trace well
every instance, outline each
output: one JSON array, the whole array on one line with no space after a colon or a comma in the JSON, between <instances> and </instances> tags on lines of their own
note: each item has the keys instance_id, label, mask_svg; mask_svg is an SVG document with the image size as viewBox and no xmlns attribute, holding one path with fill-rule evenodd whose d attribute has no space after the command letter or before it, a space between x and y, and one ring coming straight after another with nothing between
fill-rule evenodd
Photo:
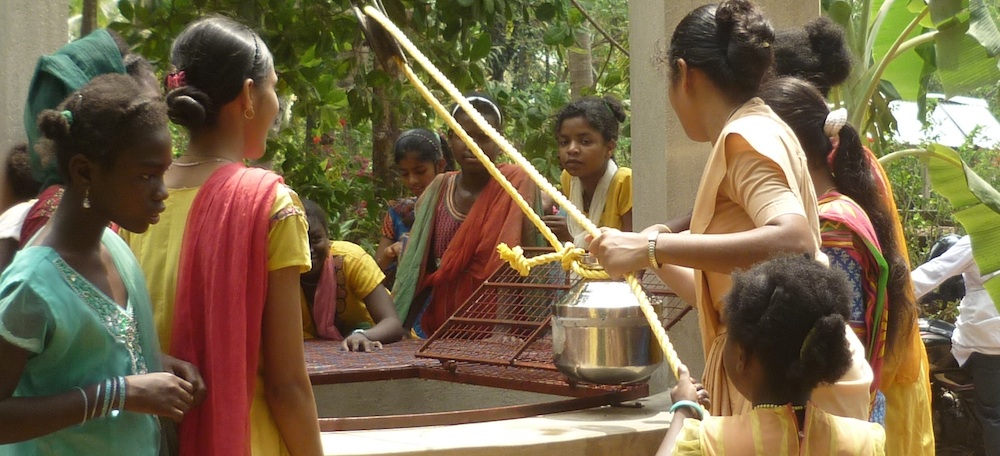
<instances>
[{"instance_id":1,"label":"well","mask_svg":"<svg viewBox=\"0 0 1000 456\"><path fill-rule=\"evenodd\" d=\"M649 391L646 383L627 385L598 385L574 381L557 371L553 362L551 324L554 304L580 279L553 262L534 268L528 276L522 277L505 264L498 268L454 315L428 340L406 340L387 345L379 352L363 353L341 351L339 342L307 341L305 345L307 364L320 408L321 429L325 431L392 428L464 423L515 418L616 404L647 396ZM668 329L689 311L653 274L647 274L642 282L649 296L660 303L668 320ZM530 249L528 256L552 251L548 249Z\"/></svg>"}]
</instances>

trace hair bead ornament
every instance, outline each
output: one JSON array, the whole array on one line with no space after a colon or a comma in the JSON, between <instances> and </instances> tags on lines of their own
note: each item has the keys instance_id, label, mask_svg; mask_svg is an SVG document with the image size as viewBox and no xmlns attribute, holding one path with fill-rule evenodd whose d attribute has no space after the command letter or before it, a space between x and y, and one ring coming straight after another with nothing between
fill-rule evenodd
<instances>
[{"instance_id":1,"label":"hair bead ornament","mask_svg":"<svg viewBox=\"0 0 1000 456\"><path fill-rule=\"evenodd\" d=\"M824 133L829 137L834 137L838 136L841 129L847 124L848 114L846 108L839 108L828 113L824 125Z\"/></svg>"},{"instance_id":2,"label":"hair bead ornament","mask_svg":"<svg viewBox=\"0 0 1000 456\"><path fill-rule=\"evenodd\" d=\"M828 168L832 174L834 167L834 163L840 142L839 135L841 129L846 125L848 113L844 107L828 112L824 125L824 134L830 138L831 145L831 149L827 156L827 162Z\"/></svg>"}]
</instances>

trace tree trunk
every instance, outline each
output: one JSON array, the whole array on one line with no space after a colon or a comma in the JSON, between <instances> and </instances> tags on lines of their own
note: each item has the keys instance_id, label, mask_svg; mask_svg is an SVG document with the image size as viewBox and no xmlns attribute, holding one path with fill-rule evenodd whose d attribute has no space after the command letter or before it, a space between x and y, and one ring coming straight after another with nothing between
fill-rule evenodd
<instances>
[{"instance_id":1,"label":"tree trunk","mask_svg":"<svg viewBox=\"0 0 1000 456\"><path fill-rule=\"evenodd\" d=\"M98 0L83 0L82 13L82 20L81 24L80 37L84 37L97 28L97 16Z\"/></svg>"},{"instance_id":2,"label":"tree trunk","mask_svg":"<svg viewBox=\"0 0 1000 456\"><path fill-rule=\"evenodd\" d=\"M375 181L378 188L387 189L395 187L393 168L394 161L393 152L394 144L400 133L397 116L393 108L393 100L389 99L386 88L378 86L372 86L373 96L373 112L377 114L372 118L372 170Z\"/></svg>"},{"instance_id":3,"label":"tree trunk","mask_svg":"<svg viewBox=\"0 0 1000 456\"><path fill-rule=\"evenodd\" d=\"M594 79L591 48L592 38L590 34L589 27L584 27L575 34L576 44L577 45L568 49L567 61L571 90L571 95L572 99L577 99L585 95L592 93L594 86Z\"/></svg>"}]
</instances>

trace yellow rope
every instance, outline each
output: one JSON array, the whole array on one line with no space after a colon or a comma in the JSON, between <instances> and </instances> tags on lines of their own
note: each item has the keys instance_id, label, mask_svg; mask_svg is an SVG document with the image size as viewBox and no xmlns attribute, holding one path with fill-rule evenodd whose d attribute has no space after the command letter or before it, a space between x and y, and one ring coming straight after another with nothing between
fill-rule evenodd
<instances>
[{"instance_id":1,"label":"yellow rope","mask_svg":"<svg viewBox=\"0 0 1000 456\"><path fill-rule=\"evenodd\" d=\"M526 258L520 246L512 248L503 243L498 246L499 255L522 275L527 275L533 266L553 261L560 261L565 269L572 270L582 277L590 279L607 279L607 274L602 271L587 270L580 266L578 260L584 252L570 243L562 244L519 193L472 139L401 58L397 57L396 62L421 94L474 154L554 248L557 252L532 258ZM367 15L381 24L447 93L481 130L485 133L518 165L525 170L534 183L547 194L590 234L595 237L600 235L600 229L560 192L545 179L523 155L490 125L465 97L408 39L397 27L376 8L367 5L364 10ZM634 274L630 273L624 277L637 299L641 310L673 373L677 377L680 360L668 337L656 312Z\"/></svg>"}]
</instances>

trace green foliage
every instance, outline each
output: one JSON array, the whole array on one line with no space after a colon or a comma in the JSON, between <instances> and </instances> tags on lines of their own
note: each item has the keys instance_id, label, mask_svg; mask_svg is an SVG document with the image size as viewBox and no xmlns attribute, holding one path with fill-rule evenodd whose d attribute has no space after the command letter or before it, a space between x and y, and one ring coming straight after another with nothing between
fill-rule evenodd
<instances>
[{"instance_id":1,"label":"green foliage","mask_svg":"<svg viewBox=\"0 0 1000 456\"><path fill-rule=\"evenodd\" d=\"M995 182L989 182L974 171L965 161L966 157L947 147L937 144L931 144L922 149L914 149L897 152L882 158L881 162L888 162L898 157L907 156L916 156L926 163L930 180L934 190L946 198L952 204L954 217L968 233L972 241L973 255L982 275L988 275L1000 269L1000 232L996 229L1000 221L1000 194L995 187ZM984 287L996 303L1000 303L1000 281L992 278L984 282ZM996 169L996 163L991 163L992 168Z\"/></svg>"},{"instance_id":2,"label":"green foliage","mask_svg":"<svg viewBox=\"0 0 1000 456\"><path fill-rule=\"evenodd\" d=\"M281 164L276 170L285 177L287 182L294 182L294 188L303 196L315 201L326 210L330 221L330 238L351 241L374 253L378 238L371 233L380 233L382 217L385 210L385 201L376 193L376 186L372 177L371 158L356 152L356 147L365 133L350 127L345 121L339 130L312 137L307 146L303 147L292 137L293 144L285 145L279 144L284 137L280 137L269 145L272 150L297 152L275 158L275 162Z\"/></svg>"},{"instance_id":3,"label":"green foliage","mask_svg":"<svg viewBox=\"0 0 1000 456\"><path fill-rule=\"evenodd\" d=\"M960 227L952 216L952 209L947 199L932 191L924 163L916 160L899 160L884 166L892 186L909 252L911 265L916 266L926 261L929 248L944 235L958 232Z\"/></svg>"},{"instance_id":4,"label":"green foliage","mask_svg":"<svg viewBox=\"0 0 1000 456\"><path fill-rule=\"evenodd\" d=\"M923 107L931 75L937 75L947 96L965 94L982 85L995 83L1000 76L996 59L1000 52L1000 34L985 0L822 0L823 9L830 18L844 27L849 46L855 57L855 68L847 81L834 96L834 100L844 102L850 114L850 123L880 139L874 146L877 150L887 145L885 133L893 128L894 121L887 107L889 101L900 98L918 101Z\"/></svg>"},{"instance_id":5,"label":"green foliage","mask_svg":"<svg viewBox=\"0 0 1000 456\"><path fill-rule=\"evenodd\" d=\"M404 191L397 181L390 148L401 130L420 126L442 131L445 125L407 82L392 78L375 63L347 0L318 0L287 2L261 0L106 0L108 13L101 16L100 23L120 32L137 51L146 56L163 75L169 71L169 51L173 39L188 23L209 13L234 17L259 32L272 51L279 80L277 88L284 113L280 130L269 139L268 152L261 164L280 171L301 196L315 200L330 213L332 236L372 246L377 240L385 202L403 195ZM527 0L382 0L388 15L460 90L485 92L497 99L508 120L504 134L545 175L556 182L559 168L552 126L552 117L570 98L565 73L565 50L573 44L573 32L583 26L583 18L564 0L531 1ZM595 39L596 94L612 93L628 102L628 60L620 52ZM591 14L617 38L627 36L627 11L617 0L593 0ZM629 163L627 125L619 146L619 163ZM431 88L447 104L439 88L430 83Z\"/></svg>"},{"instance_id":6,"label":"green foliage","mask_svg":"<svg viewBox=\"0 0 1000 456\"><path fill-rule=\"evenodd\" d=\"M915 266L926 260L929 248L944 235L966 231L955 217L956 209L950 201L940 193L933 190L926 162L922 160L895 160L890 157L884 164L887 173L892 186L909 248L911 264ZM956 152L963 162L988 185L994 188L1000 187L1000 151L993 149L982 149L973 145L974 134ZM893 145L894 150L906 149L904 145Z\"/></svg>"}]
</instances>

